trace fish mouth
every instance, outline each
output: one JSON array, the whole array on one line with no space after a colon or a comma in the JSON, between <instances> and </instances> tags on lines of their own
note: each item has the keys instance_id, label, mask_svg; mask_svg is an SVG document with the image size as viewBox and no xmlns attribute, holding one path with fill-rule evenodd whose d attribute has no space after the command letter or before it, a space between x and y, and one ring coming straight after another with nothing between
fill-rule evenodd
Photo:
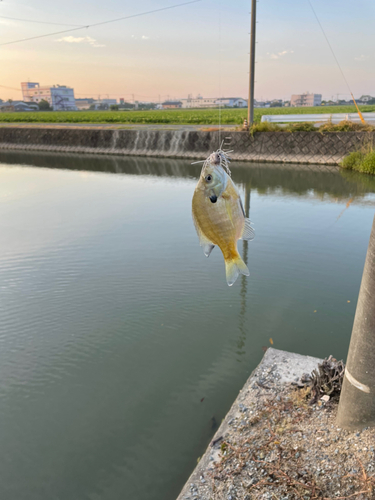
<instances>
[{"instance_id":1,"label":"fish mouth","mask_svg":"<svg viewBox=\"0 0 375 500\"><path fill-rule=\"evenodd\" d=\"M217 201L217 196L214 194L209 197L211 202L214 203L218 202Z\"/></svg>"}]
</instances>

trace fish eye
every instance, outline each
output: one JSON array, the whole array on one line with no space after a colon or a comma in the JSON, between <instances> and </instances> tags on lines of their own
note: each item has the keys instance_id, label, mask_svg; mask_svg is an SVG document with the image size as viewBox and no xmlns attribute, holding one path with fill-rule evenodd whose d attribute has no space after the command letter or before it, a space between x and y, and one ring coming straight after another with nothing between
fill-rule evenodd
<instances>
[{"instance_id":1,"label":"fish eye","mask_svg":"<svg viewBox=\"0 0 375 500\"><path fill-rule=\"evenodd\" d=\"M212 176L211 175L207 175L205 178L206 181L209 182L212 180Z\"/></svg>"}]
</instances>

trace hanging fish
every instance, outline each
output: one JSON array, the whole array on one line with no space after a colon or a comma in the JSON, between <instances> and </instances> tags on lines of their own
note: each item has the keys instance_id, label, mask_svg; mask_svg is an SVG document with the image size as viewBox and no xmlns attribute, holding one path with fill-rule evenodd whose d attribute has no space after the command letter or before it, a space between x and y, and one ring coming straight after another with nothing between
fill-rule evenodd
<instances>
[{"instance_id":1,"label":"hanging fish","mask_svg":"<svg viewBox=\"0 0 375 500\"><path fill-rule=\"evenodd\" d=\"M220 149L213 153L205 160L199 180L193 195L192 206L192 213L195 226L200 240L200 245L204 248L204 253L208 258L215 245L219 246L224 256L227 282L230 287L234 284L240 273L246 276L250 274L248 269L238 252L237 243L238 239L252 240L255 235L250 219L246 218L242 202L239 193L232 180L228 164L229 158L225 152Z\"/></svg>"}]
</instances>

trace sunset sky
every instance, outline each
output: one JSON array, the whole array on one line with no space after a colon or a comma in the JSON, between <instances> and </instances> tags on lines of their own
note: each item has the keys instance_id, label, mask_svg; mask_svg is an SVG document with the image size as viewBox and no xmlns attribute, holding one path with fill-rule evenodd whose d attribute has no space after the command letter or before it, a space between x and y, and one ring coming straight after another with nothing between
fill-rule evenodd
<instances>
[{"instance_id":1,"label":"sunset sky","mask_svg":"<svg viewBox=\"0 0 375 500\"><path fill-rule=\"evenodd\" d=\"M105 0L66 0L60 3L47 0L1 0L0 4L0 99L21 99L20 82L29 80L44 84L64 84L74 88L76 97L123 97L130 100L133 93L138 101L185 97L189 94L200 94L207 97L232 96L247 97L249 54L250 0L206 0L177 8L104 25L8 45L1 45L16 40L70 29L74 25L86 25L182 3L185 0ZM260 0L258 4L256 86L255 95L257 99L283 98L289 100L292 93L313 92L323 94L324 98L336 97L349 98L348 90L318 25L307 0ZM311 0L355 96L363 94L375 94L375 39L374 34L375 0ZM9 17L69 25L41 24L5 19Z\"/></svg>"}]
</instances>

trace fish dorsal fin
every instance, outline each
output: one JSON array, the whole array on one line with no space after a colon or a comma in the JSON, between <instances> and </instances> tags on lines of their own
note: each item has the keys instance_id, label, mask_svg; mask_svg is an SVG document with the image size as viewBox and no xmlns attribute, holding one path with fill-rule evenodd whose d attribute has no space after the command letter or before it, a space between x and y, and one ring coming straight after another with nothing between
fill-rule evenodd
<instances>
[{"instance_id":1,"label":"fish dorsal fin","mask_svg":"<svg viewBox=\"0 0 375 500\"><path fill-rule=\"evenodd\" d=\"M245 222L243 232L241 238L244 240L249 240L247 241L254 239L255 235L255 232L253 228L251 227L251 223L250 219L246 218L245 217Z\"/></svg>"}]
</instances>

